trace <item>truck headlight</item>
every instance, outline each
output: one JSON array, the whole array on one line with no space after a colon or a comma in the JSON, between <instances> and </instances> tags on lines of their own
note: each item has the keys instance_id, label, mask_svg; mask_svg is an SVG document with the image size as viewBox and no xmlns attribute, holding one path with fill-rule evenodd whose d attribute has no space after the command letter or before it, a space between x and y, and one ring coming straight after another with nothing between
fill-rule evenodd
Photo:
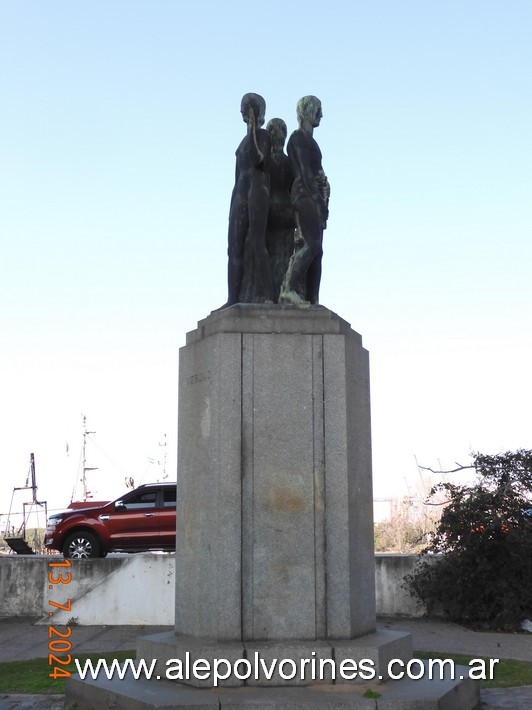
<instances>
[{"instance_id":1,"label":"truck headlight","mask_svg":"<svg viewBox=\"0 0 532 710\"><path fill-rule=\"evenodd\" d=\"M51 530L55 529L62 519L62 516L51 516L47 521L47 530Z\"/></svg>"}]
</instances>

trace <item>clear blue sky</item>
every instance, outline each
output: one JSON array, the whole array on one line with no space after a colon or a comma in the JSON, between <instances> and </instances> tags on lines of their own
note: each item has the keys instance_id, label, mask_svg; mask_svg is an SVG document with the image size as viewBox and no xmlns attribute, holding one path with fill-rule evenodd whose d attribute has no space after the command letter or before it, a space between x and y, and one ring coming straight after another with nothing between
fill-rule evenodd
<instances>
[{"instance_id":1,"label":"clear blue sky","mask_svg":"<svg viewBox=\"0 0 532 710\"><path fill-rule=\"evenodd\" d=\"M148 461L166 432L169 468L175 469L177 413L177 353L187 330L226 300L226 230L236 148L245 130L239 112L241 95L251 90L265 96L268 117L281 116L295 130L295 104L302 95L315 94L322 99L324 118L316 133L331 186L330 219L326 233L321 302L346 319L362 336L371 356L375 496L406 492L418 479L414 456L427 466L467 460L470 450L490 452L531 446L532 278L532 2L412 0L248 3L112 0L0 3L0 184L1 288L0 513L7 510L12 487L24 483L30 452L35 452L40 496L58 507L69 502L79 458L81 413L85 413L103 456L93 486L102 495L120 495L125 474L146 481L159 473Z\"/></svg>"}]
</instances>

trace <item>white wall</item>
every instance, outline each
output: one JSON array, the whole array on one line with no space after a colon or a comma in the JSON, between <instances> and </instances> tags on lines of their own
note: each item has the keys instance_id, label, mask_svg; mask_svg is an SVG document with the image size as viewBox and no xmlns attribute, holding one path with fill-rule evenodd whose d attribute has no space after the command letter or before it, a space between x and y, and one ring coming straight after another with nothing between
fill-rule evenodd
<instances>
[{"instance_id":1,"label":"white wall","mask_svg":"<svg viewBox=\"0 0 532 710\"><path fill-rule=\"evenodd\" d=\"M61 556L32 556L0 555L0 617L20 616L40 617L40 623L50 624L50 611L56 624L65 624L71 619L82 625L173 625L175 597L175 556L171 554L111 555L104 559L86 560L72 560L70 567L50 567L51 563L64 562ZM401 585L405 574L412 570L417 559L415 555L380 555L376 556L376 581L377 615L382 616L422 616L424 611ZM50 586L49 573L54 580L67 573L71 574L71 581ZM69 611L59 610L50 605L50 600L67 606L70 599Z\"/></svg>"}]
</instances>

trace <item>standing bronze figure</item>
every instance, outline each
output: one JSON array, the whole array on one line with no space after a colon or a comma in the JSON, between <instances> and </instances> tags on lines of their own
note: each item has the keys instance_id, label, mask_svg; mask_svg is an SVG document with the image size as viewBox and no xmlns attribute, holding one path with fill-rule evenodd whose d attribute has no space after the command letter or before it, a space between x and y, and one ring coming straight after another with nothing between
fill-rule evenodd
<instances>
[{"instance_id":1,"label":"standing bronze figure","mask_svg":"<svg viewBox=\"0 0 532 710\"><path fill-rule=\"evenodd\" d=\"M289 261L294 249L295 214L290 195L293 176L290 160L283 150L287 135L286 123L281 118L272 118L265 127L271 138L270 185L270 200L266 239L266 244L270 257L272 272L274 302L277 304L282 283L288 267Z\"/></svg>"},{"instance_id":2,"label":"standing bronze figure","mask_svg":"<svg viewBox=\"0 0 532 710\"><path fill-rule=\"evenodd\" d=\"M235 184L232 195L229 218L228 243L228 300L226 307L239 302L248 303L273 303L272 277L269 257L266 247L266 231L269 207L269 183L270 137L267 131L261 128L264 122L266 106L263 97L253 93L248 93L242 98L241 107L242 118L247 125L247 132L236 152L236 167Z\"/></svg>"},{"instance_id":3,"label":"standing bronze figure","mask_svg":"<svg viewBox=\"0 0 532 710\"><path fill-rule=\"evenodd\" d=\"M287 148L294 176L291 192L291 198L296 213L298 228L301 238L300 243L290 261L279 299L281 303L301 304L305 303L318 304L321 273L323 231L327 224L330 187L322 167L322 156L318 145L313 137L313 131L320 123L323 114L320 100L314 96L305 96L297 103L297 116L300 127L290 137Z\"/></svg>"}]
</instances>

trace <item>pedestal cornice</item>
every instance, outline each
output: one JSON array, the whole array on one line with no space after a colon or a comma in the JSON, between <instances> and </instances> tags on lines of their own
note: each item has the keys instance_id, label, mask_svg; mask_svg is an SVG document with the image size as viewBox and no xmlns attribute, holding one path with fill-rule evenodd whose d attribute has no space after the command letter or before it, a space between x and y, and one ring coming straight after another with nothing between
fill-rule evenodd
<instances>
[{"instance_id":1,"label":"pedestal cornice","mask_svg":"<svg viewBox=\"0 0 532 710\"><path fill-rule=\"evenodd\" d=\"M349 323L329 309L323 306L311 306L305 307L289 305L237 304L222 310L214 311L206 318L199 321L197 329L187 333L187 345L217 333L283 334L317 334L321 335L330 334L334 335L338 334L355 336L361 344L361 336L352 329Z\"/></svg>"}]
</instances>

